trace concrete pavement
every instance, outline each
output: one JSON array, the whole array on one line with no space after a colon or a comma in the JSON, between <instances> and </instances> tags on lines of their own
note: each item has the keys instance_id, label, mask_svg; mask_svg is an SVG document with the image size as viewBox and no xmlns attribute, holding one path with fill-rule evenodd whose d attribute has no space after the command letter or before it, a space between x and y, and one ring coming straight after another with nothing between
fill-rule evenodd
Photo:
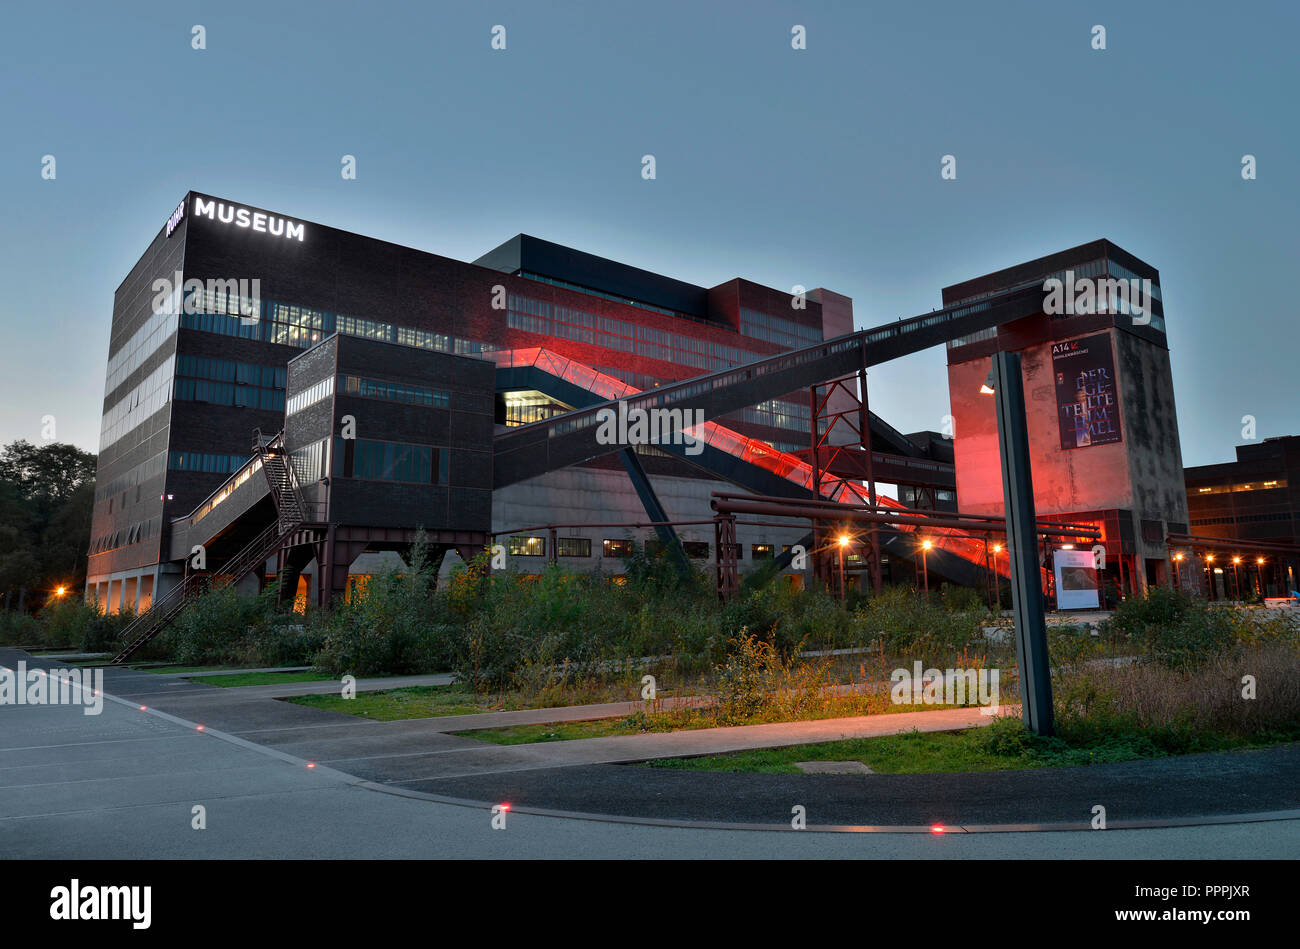
<instances>
[{"instance_id":1,"label":"concrete pavement","mask_svg":"<svg viewBox=\"0 0 1300 949\"><path fill-rule=\"evenodd\" d=\"M1292 858L1300 846L1300 820L1192 828L1041 834L830 834L785 830L762 832L694 829L511 813L502 832L491 829L489 810L376 793L333 771L312 769L112 704L106 707L97 742L65 741L85 738L77 710L63 708L22 710L31 720L13 728L7 707L0 756L0 857L12 859L87 858L621 858L1056 858L1065 856L1108 858ZM27 741L39 733L47 745L16 747L12 739L21 732ZM206 830L193 830L195 805L205 807Z\"/></svg>"},{"instance_id":2,"label":"concrete pavement","mask_svg":"<svg viewBox=\"0 0 1300 949\"><path fill-rule=\"evenodd\" d=\"M974 789L974 800L1015 800L996 776L716 775L620 765L574 763L431 779L419 773L436 756L452 760L462 748L507 755L520 752L428 730L421 722L374 723L263 698L239 702L220 697L232 691L192 685L146 704L121 693L131 677L114 675L111 688L122 700L106 702L102 716L83 716L79 707L0 707L0 857L398 857L751 856L823 857L844 856L997 857L1052 856L1291 857L1300 845L1300 820L1281 820L1225 826L1132 831L921 835L808 833L786 829L792 804L807 806L809 827L909 823L876 806L882 800L906 800L911 791L899 786L880 798L860 782L889 778L941 778L955 782L945 793ZM546 788L571 794L582 787L614 819L543 816ZM1227 804L1243 812L1260 786L1260 776L1285 758L1270 763L1250 762L1222 779L1244 799ZM209 723L203 732L179 711L188 704L247 728L238 734ZM654 801L678 826L654 826L663 816L651 812L621 817L608 804L620 798L639 805ZM685 792L714 801L714 814L671 814ZM515 806L505 831L492 831L486 805L506 799ZM708 822L759 824L782 829L762 831L703 829ZM352 757L309 757L296 753L329 747ZM1054 789L1045 788L1038 799L1071 794L1069 777ZM206 809L206 830L192 830L196 804ZM935 800L932 791L912 795L922 812ZM626 739L596 739L617 755ZM469 796L480 803L466 806L448 802ZM755 778L792 780L800 784L766 783Z\"/></svg>"}]
</instances>

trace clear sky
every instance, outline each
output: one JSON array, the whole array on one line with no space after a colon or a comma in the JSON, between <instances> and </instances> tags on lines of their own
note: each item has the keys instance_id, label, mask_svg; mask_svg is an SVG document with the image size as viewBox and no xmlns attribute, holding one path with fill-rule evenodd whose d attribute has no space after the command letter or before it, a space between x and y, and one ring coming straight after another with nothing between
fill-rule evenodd
<instances>
[{"instance_id":1,"label":"clear sky","mask_svg":"<svg viewBox=\"0 0 1300 949\"><path fill-rule=\"evenodd\" d=\"M1230 460L1246 414L1257 418L1257 437L1300 433L1296 293L1286 290L1298 267L1300 3L1205 4L1186 2L538 2L222 2L50 3L6 4L0 31L0 238L6 291L0 295L0 441L41 438L42 416L55 416L56 438L96 450L114 289L189 188L467 261L521 231L709 287L736 276L781 288L823 286L853 297L859 327L936 308L942 286L1104 236L1160 269L1185 464ZM901 430L940 429L949 402L941 347L872 371L871 407ZM941 180L940 157L957 156L957 180ZM340 177L342 155L357 156L357 180ZM1241 179L1244 154L1257 157L1258 179ZM791 49L793 25L806 26L807 50ZM1093 25L1106 26L1107 50L1091 49ZM642 155L655 155L657 179L641 179ZM506 50L489 48L495 24L506 26ZM191 49L192 25L206 27L206 50ZM55 155L57 178L42 180L42 156Z\"/></svg>"}]
</instances>

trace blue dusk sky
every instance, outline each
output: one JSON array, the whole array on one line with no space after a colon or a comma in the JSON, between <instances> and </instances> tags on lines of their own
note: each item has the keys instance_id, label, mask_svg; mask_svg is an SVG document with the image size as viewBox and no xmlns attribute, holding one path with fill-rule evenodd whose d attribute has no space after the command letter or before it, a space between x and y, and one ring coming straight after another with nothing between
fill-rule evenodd
<instances>
[{"instance_id":1,"label":"blue dusk sky","mask_svg":"<svg viewBox=\"0 0 1300 949\"><path fill-rule=\"evenodd\" d=\"M708 287L737 276L780 288L822 286L851 296L860 328L936 308L942 286L1104 236L1160 269L1185 464L1230 460L1250 414L1260 437L1300 433L1295 294L1285 289L1298 267L1300 4L1109 3L623 2L174 2L9 4L0 16L0 175L5 293L0 296L0 441L42 438L42 416L55 416L57 438L96 451L114 290L189 188L467 261L521 231ZM941 347L872 371L871 407L900 430L939 429L949 408L944 352ZM357 180L340 177L342 155L357 156ZM940 178L942 155L957 157L957 180ZM793 25L806 26L807 50L791 49ZM495 24L506 26L507 49L489 48ZM641 178L642 155L656 156L656 180ZM192 25L205 26L207 49L191 49ZM1241 160L1254 154L1258 178L1243 181ZM1106 50L1091 48L1093 25L1106 27ZM55 155L57 178L42 179L42 156Z\"/></svg>"}]
</instances>

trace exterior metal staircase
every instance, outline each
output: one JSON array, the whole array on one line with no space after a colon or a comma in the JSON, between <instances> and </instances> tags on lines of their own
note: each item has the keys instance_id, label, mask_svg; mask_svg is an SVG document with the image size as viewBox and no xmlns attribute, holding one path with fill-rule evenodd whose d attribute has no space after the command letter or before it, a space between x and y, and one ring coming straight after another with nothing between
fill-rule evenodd
<instances>
[{"instance_id":1,"label":"exterior metal staircase","mask_svg":"<svg viewBox=\"0 0 1300 949\"><path fill-rule=\"evenodd\" d=\"M262 564L303 527L305 520L305 507L297 479L285 448L283 431L268 438L255 429L253 449L260 459L277 513L277 518L219 568L210 573L186 573L182 581L160 598L123 630L124 647L111 661L115 664L121 664L165 629L195 596L213 587L237 583Z\"/></svg>"}]
</instances>

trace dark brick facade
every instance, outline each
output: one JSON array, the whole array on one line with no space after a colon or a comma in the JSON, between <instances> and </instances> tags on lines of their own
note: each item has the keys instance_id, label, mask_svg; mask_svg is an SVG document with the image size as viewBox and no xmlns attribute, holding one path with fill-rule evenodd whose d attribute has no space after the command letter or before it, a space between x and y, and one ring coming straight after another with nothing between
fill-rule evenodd
<instances>
[{"instance_id":1,"label":"dark brick facade","mask_svg":"<svg viewBox=\"0 0 1300 949\"><path fill-rule=\"evenodd\" d=\"M804 309L792 309L789 294L736 278L709 290L551 245L550 267L569 266L583 279L612 288L645 286L648 295L699 311L674 315L481 265L463 262L293 218L304 229L300 241L196 214L196 200L240 208L256 216L271 213L192 192L185 197L185 213L170 236L163 227L117 292L114 307L110 361L152 314L153 282L182 270L185 280L259 279L264 320L273 302L425 331L496 348L544 348L590 365L675 382L707 370L647 355L510 328L504 311L493 306L502 287L510 294L745 352L745 359L781 352L787 346L737 333L742 306L821 332L823 309L813 293ZM151 418L101 453L98 480L103 496L97 499L92 535L90 581L158 562L166 550L169 521L191 511L225 480L225 472L168 469L168 452L248 455L252 430L278 431L283 415L274 410L173 397ZM106 410L170 358L195 357L283 369L304 348L183 326L107 395ZM491 482L482 463L467 453L455 457L448 485L419 500L432 511L460 510L480 519L484 507L473 491ZM420 422L452 448L478 441L482 424L477 401ZM798 440L790 429L730 419L726 423L748 435L769 440ZM649 457L646 466L653 473L687 474L693 470L672 459ZM390 352L383 378L399 370L403 357ZM486 255L495 266L509 266L509 252ZM132 482L124 489L108 492L124 479ZM411 419L390 418L396 428ZM146 468L154 473L137 484Z\"/></svg>"}]
</instances>

